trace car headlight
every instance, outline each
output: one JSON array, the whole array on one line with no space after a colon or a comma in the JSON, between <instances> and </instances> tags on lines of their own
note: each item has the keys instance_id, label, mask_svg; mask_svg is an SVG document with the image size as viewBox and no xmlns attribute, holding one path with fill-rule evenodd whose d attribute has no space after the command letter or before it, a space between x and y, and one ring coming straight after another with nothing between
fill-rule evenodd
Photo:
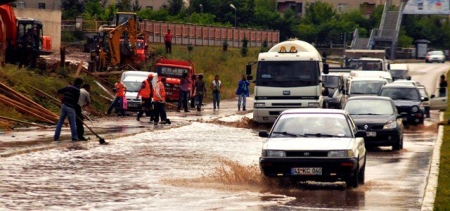
<instances>
[{"instance_id":1,"label":"car headlight","mask_svg":"<svg viewBox=\"0 0 450 211\"><path fill-rule=\"evenodd\" d=\"M351 150L337 150L335 151L329 151L328 153L328 157L354 157L354 152Z\"/></svg>"},{"instance_id":2,"label":"car headlight","mask_svg":"<svg viewBox=\"0 0 450 211\"><path fill-rule=\"evenodd\" d=\"M261 107L265 107L265 103L254 103L254 107L256 108Z\"/></svg>"},{"instance_id":3,"label":"car headlight","mask_svg":"<svg viewBox=\"0 0 450 211\"><path fill-rule=\"evenodd\" d=\"M320 106L319 102L309 102L308 105L308 107L312 108L316 108L320 107Z\"/></svg>"},{"instance_id":4,"label":"car headlight","mask_svg":"<svg viewBox=\"0 0 450 211\"><path fill-rule=\"evenodd\" d=\"M389 122L383 126L383 129L391 129L396 128L397 124L396 121L393 121Z\"/></svg>"},{"instance_id":5,"label":"car headlight","mask_svg":"<svg viewBox=\"0 0 450 211\"><path fill-rule=\"evenodd\" d=\"M286 155L284 151L278 150L267 150L265 151L266 157L285 157Z\"/></svg>"},{"instance_id":6,"label":"car headlight","mask_svg":"<svg viewBox=\"0 0 450 211\"><path fill-rule=\"evenodd\" d=\"M419 111L419 107L417 106L413 106L411 109L411 111L415 113Z\"/></svg>"}]
</instances>

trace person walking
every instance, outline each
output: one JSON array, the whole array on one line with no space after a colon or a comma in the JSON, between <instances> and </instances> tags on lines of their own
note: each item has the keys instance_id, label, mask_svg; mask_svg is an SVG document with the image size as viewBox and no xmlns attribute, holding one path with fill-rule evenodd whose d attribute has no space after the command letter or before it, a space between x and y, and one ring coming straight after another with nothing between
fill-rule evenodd
<instances>
[{"instance_id":1,"label":"person walking","mask_svg":"<svg viewBox=\"0 0 450 211\"><path fill-rule=\"evenodd\" d=\"M219 79L219 75L215 75L215 79L212 82L210 86L210 88L212 89L213 105L213 110L220 109L220 99L221 85L221 81Z\"/></svg>"},{"instance_id":2,"label":"person walking","mask_svg":"<svg viewBox=\"0 0 450 211\"><path fill-rule=\"evenodd\" d=\"M75 78L73 85L70 85L56 91L61 98L62 103L60 116L58 121L56 127L54 135L54 141L59 141L60 136L61 132L62 126L67 116L68 117L71 133L72 141L79 141L77 133L76 118L76 114L75 109L78 103L80 95L80 88L84 81L80 78Z\"/></svg>"},{"instance_id":3,"label":"person walking","mask_svg":"<svg viewBox=\"0 0 450 211\"><path fill-rule=\"evenodd\" d=\"M203 75L199 75L197 80L196 81L194 85L195 100L197 103L197 111L201 111L202 101L203 103L203 98L206 94L207 90L206 89L205 83L203 80Z\"/></svg>"},{"instance_id":4,"label":"person walking","mask_svg":"<svg viewBox=\"0 0 450 211\"><path fill-rule=\"evenodd\" d=\"M439 97L446 97L447 93L447 87L448 85L444 75L442 75L440 76L439 91Z\"/></svg>"},{"instance_id":5,"label":"person walking","mask_svg":"<svg viewBox=\"0 0 450 211\"><path fill-rule=\"evenodd\" d=\"M121 76L117 76L116 79L115 87L115 91L116 95L114 99L110 105L107 111L107 115L110 115L112 110L116 104L119 104L118 108L121 116L125 116L125 111L123 107L123 100L125 100L126 89L125 85L121 82Z\"/></svg>"},{"instance_id":6,"label":"person walking","mask_svg":"<svg viewBox=\"0 0 450 211\"><path fill-rule=\"evenodd\" d=\"M76 112L76 122L78 139L82 141L87 141L88 139L84 137L84 127L83 123L84 117L82 111L87 108L91 104L90 93L89 95L90 89L90 85L88 84L84 84L80 90L80 96L75 110Z\"/></svg>"},{"instance_id":7,"label":"person walking","mask_svg":"<svg viewBox=\"0 0 450 211\"><path fill-rule=\"evenodd\" d=\"M188 104L190 88L190 84L192 83L192 80L189 78L187 73L183 73L182 77L180 81L180 92L177 110L178 110L179 113L181 110L182 104L185 112L190 112L188 109Z\"/></svg>"},{"instance_id":8,"label":"person walking","mask_svg":"<svg viewBox=\"0 0 450 211\"><path fill-rule=\"evenodd\" d=\"M144 111L148 114L150 115L150 121L154 120L154 114L152 106L152 100L154 93L154 91L152 83L153 78L153 74L149 74L147 79L142 82L141 88L138 93L136 97L138 100L140 95L142 99L142 107L138 112L136 120L139 121L142 116Z\"/></svg>"},{"instance_id":9,"label":"person walking","mask_svg":"<svg viewBox=\"0 0 450 211\"><path fill-rule=\"evenodd\" d=\"M170 120L168 119L167 118L167 114L165 108L165 104L166 94L164 85L166 81L166 77L162 77L158 82L155 87L153 98L154 103L155 105L154 112L154 116L155 122L154 120L154 125L158 125L159 120L161 116L161 123L159 124L171 124Z\"/></svg>"},{"instance_id":10,"label":"person walking","mask_svg":"<svg viewBox=\"0 0 450 211\"><path fill-rule=\"evenodd\" d=\"M166 53L169 54L171 54L172 46L172 37L173 37L171 33L170 29L168 29L166 34L164 36L164 41L166 49Z\"/></svg>"},{"instance_id":11,"label":"person walking","mask_svg":"<svg viewBox=\"0 0 450 211\"><path fill-rule=\"evenodd\" d=\"M249 97L249 87L250 83L247 79L245 73L243 76L242 74L242 79L239 81L238 86L236 93L237 96L238 94L238 111L240 111L241 107L241 101L242 103L243 109L241 110L246 111L246 98Z\"/></svg>"}]
</instances>

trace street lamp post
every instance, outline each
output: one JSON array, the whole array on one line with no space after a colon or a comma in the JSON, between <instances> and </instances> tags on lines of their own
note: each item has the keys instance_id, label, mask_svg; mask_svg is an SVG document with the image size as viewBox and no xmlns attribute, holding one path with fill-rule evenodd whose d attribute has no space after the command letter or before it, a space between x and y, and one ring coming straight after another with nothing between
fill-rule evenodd
<instances>
[{"instance_id":1,"label":"street lamp post","mask_svg":"<svg viewBox=\"0 0 450 211\"><path fill-rule=\"evenodd\" d=\"M235 21L234 26L236 29L236 23L237 11L236 7L232 4L230 4L230 7L234 9L235 11Z\"/></svg>"}]
</instances>

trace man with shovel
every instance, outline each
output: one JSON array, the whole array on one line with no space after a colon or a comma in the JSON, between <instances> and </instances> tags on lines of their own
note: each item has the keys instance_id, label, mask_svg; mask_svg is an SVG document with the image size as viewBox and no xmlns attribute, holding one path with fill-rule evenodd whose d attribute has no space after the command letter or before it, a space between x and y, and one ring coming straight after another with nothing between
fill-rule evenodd
<instances>
[{"instance_id":1,"label":"man with shovel","mask_svg":"<svg viewBox=\"0 0 450 211\"><path fill-rule=\"evenodd\" d=\"M69 85L57 91L58 95L62 96L62 101L61 112L60 117L57 123L55 132L54 137L54 141L59 141L60 136L61 132L62 126L67 116L68 117L71 131L72 141L79 141L77 132L76 119L76 114L75 110L77 105L78 105L78 101L80 97L80 88L84 81L80 78L76 78L73 85Z\"/></svg>"}]
</instances>

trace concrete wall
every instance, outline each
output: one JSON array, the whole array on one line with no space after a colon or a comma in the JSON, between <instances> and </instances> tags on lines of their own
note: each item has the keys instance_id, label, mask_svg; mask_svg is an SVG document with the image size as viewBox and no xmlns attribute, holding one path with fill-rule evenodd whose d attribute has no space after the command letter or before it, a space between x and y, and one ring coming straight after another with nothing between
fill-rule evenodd
<instances>
[{"instance_id":1,"label":"concrete wall","mask_svg":"<svg viewBox=\"0 0 450 211\"><path fill-rule=\"evenodd\" d=\"M61 10L55 10L33 9L29 8L19 9L15 8L14 11L17 17L23 17L36 19L42 22L43 26L43 34L51 37L52 41L52 48L54 52L58 52L61 45Z\"/></svg>"}]
</instances>

